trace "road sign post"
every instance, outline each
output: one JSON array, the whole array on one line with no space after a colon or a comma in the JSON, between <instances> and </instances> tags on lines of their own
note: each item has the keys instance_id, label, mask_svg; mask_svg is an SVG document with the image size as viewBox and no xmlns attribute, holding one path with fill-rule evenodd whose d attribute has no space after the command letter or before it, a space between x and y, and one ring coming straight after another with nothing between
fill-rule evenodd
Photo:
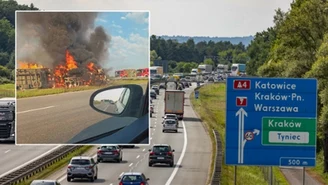
<instances>
[{"instance_id":1,"label":"road sign post","mask_svg":"<svg viewBox=\"0 0 328 185\"><path fill-rule=\"evenodd\" d=\"M258 78L230 77L227 79L226 116L226 154L225 161L227 165L248 165L310 167L314 167L316 162L316 141L317 119L317 79L272 78Z\"/></svg>"},{"instance_id":2,"label":"road sign post","mask_svg":"<svg viewBox=\"0 0 328 185\"><path fill-rule=\"evenodd\" d=\"M199 91L197 90L195 90L195 98L198 99L199 97Z\"/></svg>"}]
</instances>

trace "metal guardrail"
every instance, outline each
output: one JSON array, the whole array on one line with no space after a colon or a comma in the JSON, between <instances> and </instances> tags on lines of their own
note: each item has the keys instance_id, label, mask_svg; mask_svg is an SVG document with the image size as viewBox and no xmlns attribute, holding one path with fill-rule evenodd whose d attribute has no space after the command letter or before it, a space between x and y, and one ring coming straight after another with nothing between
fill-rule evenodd
<instances>
[{"instance_id":1,"label":"metal guardrail","mask_svg":"<svg viewBox=\"0 0 328 185\"><path fill-rule=\"evenodd\" d=\"M213 171L211 183L213 185L220 185L222 164L223 160L222 162L223 155L222 148L222 143L220 139L219 132L213 129L214 138L215 138L216 149L216 153L214 166Z\"/></svg>"},{"instance_id":2,"label":"metal guardrail","mask_svg":"<svg viewBox=\"0 0 328 185\"><path fill-rule=\"evenodd\" d=\"M78 149L83 146L63 146L52 152L29 164L1 178L0 179L0 185L14 185L22 182L26 180L37 173L41 172L42 171L51 165L57 162L65 157L70 153Z\"/></svg>"}]
</instances>

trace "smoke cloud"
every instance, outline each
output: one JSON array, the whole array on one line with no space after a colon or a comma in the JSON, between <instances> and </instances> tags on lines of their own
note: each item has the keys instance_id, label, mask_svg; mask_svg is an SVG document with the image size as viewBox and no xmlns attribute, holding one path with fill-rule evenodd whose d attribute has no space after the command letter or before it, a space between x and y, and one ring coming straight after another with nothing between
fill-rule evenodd
<instances>
[{"instance_id":1,"label":"smoke cloud","mask_svg":"<svg viewBox=\"0 0 328 185\"><path fill-rule=\"evenodd\" d=\"M74 73L84 69L88 62L92 62L99 67L108 62L109 58L108 50L111 39L102 26L95 27L95 21L97 17L97 13L91 12L17 12L17 60L22 61L40 64L46 67L53 68L60 64L65 64L65 55L67 50L73 55L75 60L78 64L79 68L70 72Z\"/></svg>"}]
</instances>

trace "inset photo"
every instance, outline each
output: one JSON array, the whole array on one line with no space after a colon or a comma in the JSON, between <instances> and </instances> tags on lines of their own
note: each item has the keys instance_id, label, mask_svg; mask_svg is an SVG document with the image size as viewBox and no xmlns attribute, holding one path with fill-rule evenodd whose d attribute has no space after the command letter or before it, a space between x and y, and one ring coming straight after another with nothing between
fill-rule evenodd
<instances>
[{"instance_id":1,"label":"inset photo","mask_svg":"<svg viewBox=\"0 0 328 185\"><path fill-rule=\"evenodd\" d=\"M94 145L105 144L134 145L149 144L149 81L150 47L149 23L150 17L149 11L102 11L96 12L84 11L16 11L16 73L17 113L16 144L90 144Z\"/></svg>"}]
</instances>

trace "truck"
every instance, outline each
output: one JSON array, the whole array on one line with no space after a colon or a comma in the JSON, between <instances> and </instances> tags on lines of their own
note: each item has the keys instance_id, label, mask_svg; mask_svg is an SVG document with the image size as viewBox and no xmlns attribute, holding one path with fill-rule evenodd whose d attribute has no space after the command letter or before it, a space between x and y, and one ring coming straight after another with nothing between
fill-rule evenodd
<instances>
[{"instance_id":1,"label":"truck","mask_svg":"<svg viewBox=\"0 0 328 185\"><path fill-rule=\"evenodd\" d=\"M221 73L225 73L228 72L229 66L227 65L222 64L218 64L217 68L217 72L223 74Z\"/></svg>"},{"instance_id":2,"label":"truck","mask_svg":"<svg viewBox=\"0 0 328 185\"><path fill-rule=\"evenodd\" d=\"M148 77L149 75L149 68L144 68L140 69L137 69L137 77Z\"/></svg>"},{"instance_id":3,"label":"truck","mask_svg":"<svg viewBox=\"0 0 328 185\"><path fill-rule=\"evenodd\" d=\"M194 68L195 69L192 69L190 74L193 75L197 75L198 73L198 69Z\"/></svg>"},{"instance_id":4,"label":"truck","mask_svg":"<svg viewBox=\"0 0 328 185\"><path fill-rule=\"evenodd\" d=\"M166 90L165 93L165 97L164 101L165 103L164 110L164 114L176 114L179 120L183 120L184 110L185 96L185 92L181 90Z\"/></svg>"},{"instance_id":5,"label":"truck","mask_svg":"<svg viewBox=\"0 0 328 185\"><path fill-rule=\"evenodd\" d=\"M198 67L198 71L199 70L201 74L208 74L212 73L212 67L213 69L212 65L204 64L203 65L199 65Z\"/></svg>"},{"instance_id":6,"label":"truck","mask_svg":"<svg viewBox=\"0 0 328 185\"><path fill-rule=\"evenodd\" d=\"M153 66L149 68L150 74L152 76L159 75L163 76L163 67L159 66Z\"/></svg>"},{"instance_id":7,"label":"truck","mask_svg":"<svg viewBox=\"0 0 328 185\"><path fill-rule=\"evenodd\" d=\"M0 99L0 141L5 142L15 142L15 98L4 98Z\"/></svg>"},{"instance_id":8,"label":"truck","mask_svg":"<svg viewBox=\"0 0 328 185\"><path fill-rule=\"evenodd\" d=\"M236 64L232 64L231 69L231 76L241 76L246 74L246 64L234 63Z\"/></svg>"}]
</instances>

